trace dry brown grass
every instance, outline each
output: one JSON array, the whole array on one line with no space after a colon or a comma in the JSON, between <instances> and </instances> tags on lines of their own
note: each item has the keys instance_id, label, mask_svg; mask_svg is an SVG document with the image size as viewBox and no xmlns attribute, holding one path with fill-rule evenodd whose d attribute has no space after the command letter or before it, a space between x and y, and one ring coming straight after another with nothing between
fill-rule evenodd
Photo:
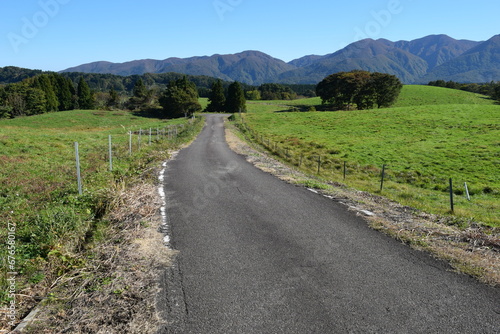
<instances>
[{"instance_id":1,"label":"dry brown grass","mask_svg":"<svg viewBox=\"0 0 500 334\"><path fill-rule=\"evenodd\" d=\"M399 204L384 197L352 189L337 183L321 183L326 189L315 189L321 194L329 196L333 199L344 204L365 218L370 226L418 249L426 251L437 257L448 261L456 271L473 276L485 283L495 286L500 286L500 231L468 222L468 228L462 229L454 224L453 218L428 214ZM311 184L318 184L322 181L304 174L270 157L263 149L247 140L242 140L243 136L231 123L226 123L226 138L230 147L237 153L245 156L248 161L264 171L272 174L287 182L297 184L303 184L309 179ZM368 216L363 212L371 212L374 216Z\"/></svg>"},{"instance_id":2,"label":"dry brown grass","mask_svg":"<svg viewBox=\"0 0 500 334\"><path fill-rule=\"evenodd\" d=\"M162 322L156 311L156 297L159 291L158 276L162 268L170 264L175 253L163 244L162 235L157 231L162 219L158 214L161 205L156 186L145 183L140 183L128 189L124 187L118 189L112 209L108 217L111 223L105 234L111 236L88 251L93 258L87 261L87 266L74 271L60 278L40 308L35 320L22 332L31 333L141 333L155 332Z\"/></svg>"}]
</instances>

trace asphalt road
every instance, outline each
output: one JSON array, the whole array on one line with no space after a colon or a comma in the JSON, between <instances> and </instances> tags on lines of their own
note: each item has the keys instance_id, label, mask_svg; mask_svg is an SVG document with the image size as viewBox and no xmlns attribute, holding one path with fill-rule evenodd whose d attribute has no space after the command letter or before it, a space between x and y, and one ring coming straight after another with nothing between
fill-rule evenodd
<instances>
[{"instance_id":1,"label":"asphalt road","mask_svg":"<svg viewBox=\"0 0 500 334\"><path fill-rule=\"evenodd\" d=\"M160 333L500 333L500 290L480 284L470 277L454 273L446 263L433 259L367 227L366 222L342 205L305 189L288 184L255 168L229 149L224 139L223 116L209 115L203 131L191 146L183 150L168 164L165 181L165 188L168 204L167 211L172 247L179 251L175 265L165 271L159 303L163 308L162 316L167 323Z\"/></svg>"}]
</instances>

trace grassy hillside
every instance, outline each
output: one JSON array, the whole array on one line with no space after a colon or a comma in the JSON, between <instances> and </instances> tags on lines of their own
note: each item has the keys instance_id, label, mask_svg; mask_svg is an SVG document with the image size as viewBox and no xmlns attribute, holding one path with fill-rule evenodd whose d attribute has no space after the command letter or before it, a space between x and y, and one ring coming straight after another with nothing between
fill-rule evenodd
<instances>
[{"instance_id":1,"label":"grassy hillside","mask_svg":"<svg viewBox=\"0 0 500 334\"><path fill-rule=\"evenodd\" d=\"M495 101L486 96L459 90L438 87L419 85L404 85L397 101L393 107L421 106L426 105L464 104L490 105L494 105ZM283 107L281 110L289 109L290 106L317 106L321 105L321 98L317 97L287 101L249 101L250 104L265 105L277 105ZM255 109L253 111L259 111Z\"/></svg>"},{"instance_id":2,"label":"grassy hillside","mask_svg":"<svg viewBox=\"0 0 500 334\"><path fill-rule=\"evenodd\" d=\"M290 156L293 163L299 164L300 156L311 171L316 170L318 155L322 160L322 176L335 181L343 181L343 163L347 164L349 170L346 182L351 186L374 192L380 188L380 174L382 165L387 165L387 181L383 194L405 204L441 214L449 211L448 188L448 179L453 177L457 197L456 214L463 217L472 217L489 225L500 226L500 172L500 107L483 96L455 90L423 86L405 86L396 107L361 111L313 112L302 113L276 112L290 109L285 101L249 103L249 113L244 117L247 124L260 135L274 143ZM292 104L313 105L317 103L318 98L296 101ZM472 199L469 203L464 197L464 182L467 182Z\"/></svg>"},{"instance_id":3,"label":"grassy hillside","mask_svg":"<svg viewBox=\"0 0 500 334\"><path fill-rule=\"evenodd\" d=\"M491 105L495 103L495 101L483 95L453 89L438 87L415 85L404 85L399 98L394 107L420 106L425 105L465 104L484 105Z\"/></svg>"},{"instance_id":4,"label":"grassy hillside","mask_svg":"<svg viewBox=\"0 0 500 334\"><path fill-rule=\"evenodd\" d=\"M9 271L18 273L16 281L16 292L36 286L50 286L55 278L69 270L85 264L78 254L93 237L100 224L106 224L101 218L113 204L115 196L146 169L152 169L168 157L167 150L188 136L187 120L165 120L140 117L129 112L115 111L90 111L74 110L13 119L0 119L0 238L7 241L8 233L14 250L7 257L7 247L0 248L0 253L5 269L8 260L12 266ZM74 142L79 142L83 191L83 196L78 194L76 174ZM165 136L156 134L156 129L167 129L171 126L178 126L179 138L170 140ZM0 276L0 306L8 302L5 271ZM108 152L108 135L112 135L113 151L113 172L109 171ZM133 131L132 155L129 155L129 131ZM24 301L17 300L19 312L23 310ZM154 130L149 144L149 128ZM140 128L146 130L139 141Z\"/></svg>"}]
</instances>

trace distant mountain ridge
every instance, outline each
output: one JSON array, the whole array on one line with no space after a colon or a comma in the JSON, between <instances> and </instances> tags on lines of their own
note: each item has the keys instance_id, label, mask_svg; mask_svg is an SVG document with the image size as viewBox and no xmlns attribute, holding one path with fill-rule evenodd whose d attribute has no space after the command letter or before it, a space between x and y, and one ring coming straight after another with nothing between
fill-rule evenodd
<instances>
[{"instance_id":1,"label":"distant mountain ridge","mask_svg":"<svg viewBox=\"0 0 500 334\"><path fill-rule=\"evenodd\" d=\"M62 72L106 73L126 76L135 74L176 72L191 75L204 75L230 81L238 81L251 85L258 85L265 83L316 84L327 75L341 71L348 71L357 69L394 74L407 84L424 83L438 79L462 82L486 82L500 80L500 35L496 35L487 41L481 42L454 39L446 35L431 35L416 40L391 42L385 39L366 39L355 42L336 52L324 56L312 55L293 60L288 63L258 51L246 51L235 54L182 58L170 58L163 60L137 60L123 63L95 62L66 69Z\"/></svg>"}]
</instances>

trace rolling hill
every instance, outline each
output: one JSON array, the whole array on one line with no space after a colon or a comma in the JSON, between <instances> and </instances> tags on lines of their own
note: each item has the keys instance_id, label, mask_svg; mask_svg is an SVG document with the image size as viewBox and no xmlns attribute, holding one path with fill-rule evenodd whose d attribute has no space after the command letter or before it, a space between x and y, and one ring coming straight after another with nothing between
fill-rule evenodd
<instances>
[{"instance_id":1,"label":"rolling hill","mask_svg":"<svg viewBox=\"0 0 500 334\"><path fill-rule=\"evenodd\" d=\"M406 84L423 83L438 79L465 82L485 82L493 80L500 80L500 34L484 42L457 40L445 35L431 35L411 41L400 41L394 42L384 39L366 39L355 42L336 52L324 56L312 55L293 60L288 63L258 51L245 51L237 54L219 55L185 58L170 58L163 60L137 60L123 63L95 62L66 69L61 72L107 73L122 75L175 72L192 75L205 75L230 81L234 80L253 85L271 82L311 84L315 84L328 75L337 72L358 69L395 74Z\"/></svg>"}]
</instances>

